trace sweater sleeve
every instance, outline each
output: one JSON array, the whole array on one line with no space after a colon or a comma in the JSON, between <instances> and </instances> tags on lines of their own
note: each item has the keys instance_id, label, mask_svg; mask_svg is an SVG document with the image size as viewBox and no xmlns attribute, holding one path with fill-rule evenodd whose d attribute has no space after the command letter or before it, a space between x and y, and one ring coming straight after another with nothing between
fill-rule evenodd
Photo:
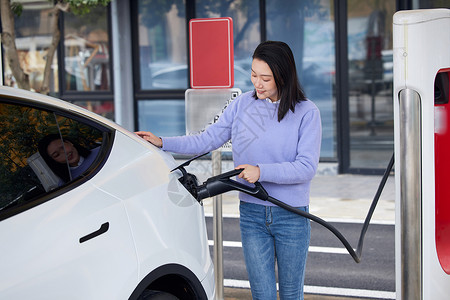
<instances>
[{"instance_id":1,"label":"sweater sleeve","mask_svg":"<svg viewBox=\"0 0 450 300\"><path fill-rule=\"evenodd\" d=\"M162 150L183 154L201 154L209 152L218 148L228 141L231 137L232 126L235 114L237 98L227 107L219 118L217 122L207 127L206 130L199 134L173 137L161 137L163 143Z\"/></svg>"},{"instance_id":2,"label":"sweater sleeve","mask_svg":"<svg viewBox=\"0 0 450 300\"><path fill-rule=\"evenodd\" d=\"M316 172L320 156L321 136L322 134L320 113L318 109L316 108L307 112L303 117L299 128L297 150L297 154L294 161L289 161L276 163L258 164L260 171L260 176L259 181L271 182L281 184L296 184L311 181Z\"/></svg>"}]
</instances>

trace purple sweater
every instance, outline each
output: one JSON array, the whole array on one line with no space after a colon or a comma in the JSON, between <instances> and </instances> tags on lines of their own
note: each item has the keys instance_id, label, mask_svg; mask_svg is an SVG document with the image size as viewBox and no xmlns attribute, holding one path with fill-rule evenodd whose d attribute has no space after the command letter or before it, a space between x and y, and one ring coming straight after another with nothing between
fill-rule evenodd
<instances>
[{"instance_id":1,"label":"purple sweater","mask_svg":"<svg viewBox=\"0 0 450 300\"><path fill-rule=\"evenodd\" d=\"M200 154L215 150L231 139L234 165L247 164L260 166L260 182L271 196L292 206L297 207L309 205L309 199L310 183L315 174L319 162L321 138L321 122L319 110L314 103L308 100L299 102L295 108L295 112L289 111L279 123L277 114L279 102L275 103L260 99L256 100L252 96L254 92L247 92L235 99L225 110L217 122L211 125L203 132L197 135L174 137L163 137L163 150L186 154ZM273 205L272 203L263 201L240 192L239 199L243 201L265 205ZM242 179L237 180L248 185L252 185Z\"/></svg>"}]
</instances>

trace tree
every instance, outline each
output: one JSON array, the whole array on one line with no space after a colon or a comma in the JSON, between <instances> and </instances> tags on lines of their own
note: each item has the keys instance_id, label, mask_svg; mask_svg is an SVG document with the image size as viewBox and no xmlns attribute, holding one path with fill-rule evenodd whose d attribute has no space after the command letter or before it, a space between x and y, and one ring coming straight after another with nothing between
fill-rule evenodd
<instances>
[{"instance_id":1,"label":"tree","mask_svg":"<svg viewBox=\"0 0 450 300\"><path fill-rule=\"evenodd\" d=\"M0 0L0 8L2 32L1 37L5 52L6 60L20 89L30 90L30 85L28 76L21 67L15 41L14 16L20 16L22 9L20 2L14 2L10 0ZM91 8L101 5L105 6L112 0L55 0L57 1L48 0L54 4L51 14L51 24L52 40L47 50L46 61L43 74L43 81L39 91L44 94L49 94L49 83L51 71L51 66L55 52L60 41L59 19L61 12L70 12L77 15L81 15L89 13Z\"/></svg>"}]
</instances>

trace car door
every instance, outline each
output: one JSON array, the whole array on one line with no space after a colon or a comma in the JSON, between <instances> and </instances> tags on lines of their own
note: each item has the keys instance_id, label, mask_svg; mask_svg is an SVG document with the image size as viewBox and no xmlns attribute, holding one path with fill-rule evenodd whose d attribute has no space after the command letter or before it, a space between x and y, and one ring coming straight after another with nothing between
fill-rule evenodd
<instances>
[{"instance_id":1,"label":"car door","mask_svg":"<svg viewBox=\"0 0 450 300\"><path fill-rule=\"evenodd\" d=\"M99 190L91 181L101 176L98 172L108 159L108 155L114 145L114 131L94 121L58 108L34 107L30 105L23 105L17 100L0 99L0 136L2 140L0 149L0 299L126 299L133 288L137 277L137 262L135 249L125 209L121 200L114 195ZM85 170L78 174L69 169L70 176L66 182L44 159L46 153L38 152L42 138L52 134L60 135L62 145L69 136L73 144L77 143L90 152L75 168L80 167L83 163L88 162ZM72 155L65 150L67 158Z\"/></svg>"}]
</instances>

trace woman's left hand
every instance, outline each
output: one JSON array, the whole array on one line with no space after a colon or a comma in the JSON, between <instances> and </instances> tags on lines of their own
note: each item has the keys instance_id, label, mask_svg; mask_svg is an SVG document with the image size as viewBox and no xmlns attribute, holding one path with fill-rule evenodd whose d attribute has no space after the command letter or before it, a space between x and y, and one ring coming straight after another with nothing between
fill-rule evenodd
<instances>
[{"instance_id":1,"label":"woman's left hand","mask_svg":"<svg viewBox=\"0 0 450 300\"><path fill-rule=\"evenodd\" d=\"M250 183L254 183L259 180L260 174L260 170L258 166L256 166L245 164L243 164L238 166L234 169L244 169L238 176L238 178L242 178Z\"/></svg>"}]
</instances>

